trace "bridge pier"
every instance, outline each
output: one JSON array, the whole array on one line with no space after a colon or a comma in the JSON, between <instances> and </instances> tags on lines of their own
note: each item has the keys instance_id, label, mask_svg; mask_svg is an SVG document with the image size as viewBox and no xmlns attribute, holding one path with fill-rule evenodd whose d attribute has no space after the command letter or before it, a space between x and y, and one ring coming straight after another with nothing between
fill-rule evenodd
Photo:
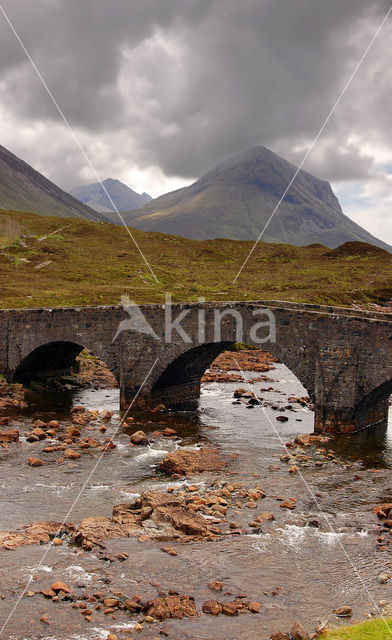
<instances>
[{"instance_id":1,"label":"bridge pier","mask_svg":"<svg viewBox=\"0 0 392 640\"><path fill-rule=\"evenodd\" d=\"M388 422L389 406L389 399L388 397L373 404L363 404L355 408L323 407L315 405L314 431L319 434L324 433L343 434L352 433L367 428L378 426L387 426Z\"/></svg>"}]
</instances>

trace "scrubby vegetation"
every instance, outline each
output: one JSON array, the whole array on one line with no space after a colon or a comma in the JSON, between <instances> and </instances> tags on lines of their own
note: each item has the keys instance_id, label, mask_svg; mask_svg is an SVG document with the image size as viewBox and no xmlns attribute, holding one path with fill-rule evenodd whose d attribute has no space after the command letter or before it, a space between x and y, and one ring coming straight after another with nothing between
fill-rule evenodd
<instances>
[{"instance_id":1,"label":"scrubby vegetation","mask_svg":"<svg viewBox=\"0 0 392 640\"><path fill-rule=\"evenodd\" d=\"M196 301L200 295L208 300L250 300L275 299L326 304L349 305L353 303L385 302L392 297L391 273L392 255L381 249L372 250L364 243L352 243L342 251L333 252L321 245L301 247L260 243L235 284L233 279L252 246L253 242L218 239L203 241L191 240L159 233L149 233L133 229L133 234L158 278L156 283L124 227L75 219L39 216L34 214L0 211L0 304L1 308L104 304L118 304L123 293L138 303L163 301L165 292L172 292L174 301Z\"/></svg>"},{"instance_id":2,"label":"scrubby vegetation","mask_svg":"<svg viewBox=\"0 0 392 640\"><path fill-rule=\"evenodd\" d=\"M321 637L326 640L390 640L392 637L392 620L388 619L389 620L374 620L365 622L361 624L347 627L346 627L329 632Z\"/></svg>"}]
</instances>

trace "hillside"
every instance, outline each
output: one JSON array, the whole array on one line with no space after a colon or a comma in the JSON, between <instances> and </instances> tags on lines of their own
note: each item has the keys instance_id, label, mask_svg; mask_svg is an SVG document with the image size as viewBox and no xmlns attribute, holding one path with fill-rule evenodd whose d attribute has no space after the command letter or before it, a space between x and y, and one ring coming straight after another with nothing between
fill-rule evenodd
<instances>
[{"instance_id":1,"label":"hillside","mask_svg":"<svg viewBox=\"0 0 392 640\"><path fill-rule=\"evenodd\" d=\"M257 238L296 171L296 167L265 147L259 146L237 155L219 164L193 184L155 199L139 210L125 213L123 217L128 224L147 231L159 231L196 239L225 238L248 240ZM263 236L264 242L287 243L297 246L320 243L333 249L347 241L361 241L376 245L391 251L390 246L374 237L343 214L341 207L328 182L319 179L307 172L301 170Z\"/></svg>"},{"instance_id":2,"label":"hillside","mask_svg":"<svg viewBox=\"0 0 392 640\"><path fill-rule=\"evenodd\" d=\"M94 211L61 189L25 162L0 145L0 208L21 211L27 211L43 215L75 217L97 221L105 219Z\"/></svg>"},{"instance_id":3,"label":"hillside","mask_svg":"<svg viewBox=\"0 0 392 640\"><path fill-rule=\"evenodd\" d=\"M356 242L332 256L330 250L320 245L302 248L285 245L260 243L235 285L233 279L253 243L221 239L217 240L199 241L134 229L136 239L159 279L157 285L123 227L68 218L44 217L28 213L0 211L0 307L6 308L119 303L122 294L127 294L137 302L163 302L165 292L172 292L174 301L196 301L201 295L208 300L245 300L280 299L304 302L349 305L353 303L385 302L392 298L391 272L392 254Z\"/></svg>"},{"instance_id":4,"label":"hillside","mask_svg":"<svg viewBox=\"0 0 392 640\"><path fill-rule=\"evenodd\" d=\"M115 212L112 201L119 211L131 210L139 208L148 203L153 199L145 193L140 195L119 180L109 178L103 181L104 189L100 182L78 187L70 191L71 195L98 212ZM111 222L116 222L116 216L106 216Z\"/></svg>"}]
</instances>

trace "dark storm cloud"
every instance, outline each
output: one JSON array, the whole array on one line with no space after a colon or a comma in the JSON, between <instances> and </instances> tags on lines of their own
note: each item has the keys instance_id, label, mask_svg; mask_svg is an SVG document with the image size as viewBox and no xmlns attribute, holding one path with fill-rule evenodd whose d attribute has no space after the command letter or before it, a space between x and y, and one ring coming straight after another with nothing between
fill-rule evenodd
<instances>
[{"instance_id":1,"label":"dark storm cloud","mask_svg":"<svg viewBox=\"0 0 392 640\"><path fill-rule=\"evenodd\" d=\"M3 5L70 123L80 132L89 151L107 177L114 165L137 164L140 168L156 165L168 175L194 178L227 156L260 143L269 146L292 160L301 161L302 148L313 139L353 67L367 45L388 6L381 0L177 0L4 0ZM328 179L341 180L360 178L370 173L373 158L361 151L361 140L353 142L351 137L369 135L382 142L389 133L388 119L391 111L390 72L374 64L389 44L381 37L360 72L360 82L354 82L325 133L327 144L322 144L306 166ZM6 23L1 18L2 50L0 61L2 105L17 122L41 126L59 122L59 117ZM43 167L45 158L53 158L45 172L62 184L69 183L74 166L74 183L80 182L83 160L67 141L61 154L61 135L55 153L42 148L46 135L41 130L39 147L29 154L29 160Z\"/></svg>"}]
</instances>

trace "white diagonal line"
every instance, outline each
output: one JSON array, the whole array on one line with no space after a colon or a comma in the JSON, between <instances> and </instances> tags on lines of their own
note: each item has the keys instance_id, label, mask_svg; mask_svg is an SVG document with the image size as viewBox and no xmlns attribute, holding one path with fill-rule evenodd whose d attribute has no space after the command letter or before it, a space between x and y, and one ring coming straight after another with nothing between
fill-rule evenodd
<instances>
[{"instance_id":1,"label":"white diagonal line","mask_svg":"<svg viewBox=\"0 0 392 640\"><path fill-rule=\"evenodd\" d=\"M110 442L103 449L101 454L94 465L73 503L67 512L55 536L60 535L62 529L66 523L86 487L90 481L108 448ZM53 545L53 538L42 557L40 561L31 574L21 594L4 623L0 629L0 637L8 624L29 587L33 579L35 572L41 567L45 560ZM136 393L115 431L111 436L110 440L114 438L122 426L132 407L135 401L142 390L153 370L159 358L158 356L154 362Z\"/></svg>"},{"instance_id":2,"label":"white diagonal line","mask_svg":"<svg viewBox=\"0 0 392 640\"><path fill-rule=\"evenodd\" d=\"M268 219L233 281L233 285L237 280L267 228L277 212L281 204L313 149L323 132L337 107L350 85L382 29L392 11L392 4L389 9L360 59L352 72L333 106L304 157L286 188L283 194Z\"/></svg>"},{"instance_id":3,"label":"white diagonal line","mask_svg":"<svg viewBox=\"0 0 392 640\"><path fill-rule=\"evenodd\" d=\"M49 237L58 233L72 225L66 225L46 235L39 238L38 238L37 242L40 242Z\"/></svg>"},{"instance_id":4,"label":"white diagonal line","mask_svg":"<svg viewBox=\"0 0 392 640\"><path fill-rule=\"evenodd\" d=\"M383 614L360 574L359 571L348 554L344 546L325 513L322 508L316 496L299 468L298 469L298 474L319 511L320 515L322 516L331 532L336 535L336 539L344 554L365 592L372 602L375 608L388 629L388 633L392 638L392 630ZM292 457L290 452L275 426L268 415L264 407L260 404L262 410L286 454ZM248 386L251 392L257 397L253 385L245 379L245 375L234 355L232 355L233 359L245 382Z\"/></svg>"},{"instance_id":5,"label":"white diagonal line","mask_svg":"<svg viewBox=\"0 0 392 640\"><path fill-rule=\"evenodd\" d=\"M79 139L56 100L35 63L1 4L0 5L0 10L11 29L42 84L46 90L49 96L84 157L89 166L105 193L139 253L142 259L157 283L159 282L157 277L152 269L140 247L131 231L125 222L122 216L95 169Z\"/></svg>"}]
</instances>

